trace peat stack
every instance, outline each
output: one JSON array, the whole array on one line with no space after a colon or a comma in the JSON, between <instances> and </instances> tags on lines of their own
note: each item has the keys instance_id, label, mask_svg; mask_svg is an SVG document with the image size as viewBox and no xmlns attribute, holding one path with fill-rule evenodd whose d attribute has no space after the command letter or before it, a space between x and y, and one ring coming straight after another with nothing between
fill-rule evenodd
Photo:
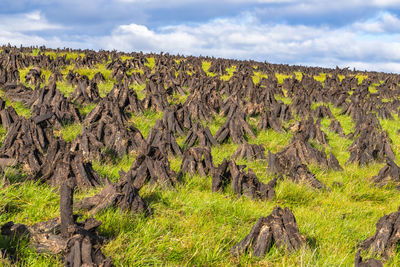
<instances>
[{"instance_id":1,"label":"peat stack","mask_svg":"<svg viewBox=\"0 0 400 267\"><path fill-rule=\"evenodd\" d=\"M372 161L376 161L380 162L387 158L393 161L395 160L395 156L390 145L391 141L386 131L379 132L376 128L367 127L369 128L360 129L360 134L353 142L348 149L350 152L350 157L347 162L355 162L361 165L367 164Z\"/></svg>"},{"instance_id":2,"label":"peat stack","mask_svg":"<svg viewBox=\"0 0 400 267\"><path fill-rule=\"evenodd\" d=\"M301 86L301 90L300 88L294 89L296 90L293 96L292 97L292 101L291 108L295 114L297 114L300 118L304 118L309 117L312 113L311 107L312 103L310 96L309 96L307 91Z\"/></svg>"},{"instance_id":3,"label":"peat stack","mask_svg":"<svg viewBox=\"0 0 400 267\"><path fill-rule=\"evenodd\" d=\"M42 89L37 88L34 92L28 104L31 108L34 115L38 116L46 114L53 111L53 117L50 121L51 123L55 123L54 126L62 127L60 122L67 123L77 123L81 122L81 117L78 109L57 89L55 84L51 84L48 86L46 86Z\"/></svg>"},{"instance_id":4,"label":"peat stack","mask_svg":"<svg viewBox=\"0 0 400 267\"><path fill-rule=\"evenodd\" d=\"M311 163L315 163L323 167L328 168L332 168L334 169L338 167L329 163L338 162L336 158L331 152L330 157L333 159L328 159L325 153L324 149L321 151L311 145L308 141L309 135L302 130L301 130L296 133L293 136L290 144L281 151L275 154L276 158L280 158L281 162L286 162L289 164L295 164L295 161L306 165ZM278 167L279 170L284 170L285 168ZM273 155L270 152L269 155Z\"/></svg>"},{"instance_id":5,"label":"peat stack","mask_svg":"<svg viewBox=\"0 0 400 267\"><path fill-rule=\"evenodd\" d=\"M379 186L383 186L389 183L389 182L393 182L396 183L398 188L400 188L400 168L393 160L389 159L386 160L386 165L379 171L378 175L373 177L372 179L374 183L378 184Z\"/></svg>"},{"instance_id":6,"label":"peat stack","mask_svg":"<svg viewBox=\"0 0 400 267\"><path fill-rule=\"evenodd\" d=\"M101 100L99 104L90 112L88 114L83 122L84 126L82 132L74 141L71 148L74 151L81 150L86 158L90 158L93 157L100 160L107 159L107 160L112 159L116 156L122 157L126 154L137 150L144 140L143 136L137 128L129 124L128 117L124 112L122 107L114 104L110 95ZM102 153L104 148L106 149L107 153Z\"/></svg>"},{"instance_id":7,"label":"peat stack","mask_svg":"<svg viewBox=\"0 0 400 267\"><path fill-rule=\"evenodd\" d=\"M33 174L38 172L42 163L44 155L51 143L56 142L51 127L47 121L48 116L38 116L30 119L26 119L23 117L19 117L11 126L3 142L3 146L0 149L0 158L6 158L13 159L17 162L23 164L27 172Z\"/></svg>"},{"instance_id":8,"label":"peat stack","mask_svg":"<svg viewBox=\"0 0 400 267\"><path fill-rule=\"evenodd\" d=\"M152 146L157 147L160 149L161 153L162 153L166 155L177 155L182 156L182 153L181 149L177 143L175 138L173 132L166 129L164 125L162 120L157 120L156 124L154 126L151 130L147 138L147 143Z\"/></svg>"},{"instance_id":9,"label":"peat stack","mask_svg":"<svg viewBox=\"0 0 400 267\"><path fill-rule=\"evenodd\" d=\"M145 141L142 135L138 129L132 125L124 126L120 124L111 117L107 113L103 113L101 118L97 121L87 126L82 126L82 131L72 143L71 148L72 151L81 151L86 159L94 158L100 160L112 160L116 157L122 157L127 154L138 150L141 145Z\"/></svg>"},{"instance_id":10,"label":"peat stack","mask_svg":"<svg viewBox=\"0 0 400 267\"><path fill-rule=\"evenodd\" d=\"M180 119L177 114L177 110L171 109L167 109L164 113L162 120L164 126L168 131L179 134L181 136L185 135L184 130L184 128L189 129L191 125L190 117L189 113L185 118L189 120L189 122L185 123L184 120L180 120ZM189 126L187 127L184 126Z\"/></svg>"},{"instance_id":11,"label":"peat stack","mask_svg":"<svg viewBox=\"0 0 400 267\"><path fill-rule=\"evenodd\" d=\"M96 82L90 81L84 79L79 82L76 88L72 94L71 93L70 100L73 102L81 104L96 103L98 103L101 99L99 94L99 90Z\"/></svg>"},{"instance_id":12,"label":"peat stack","mask_svg":"<svg viewBox=\"0 0 400 267\"><path fill-rule=\"evenodd\" d=\"M84 121L83 122L84 125L89 125L98 122L106 118L110 119L119 125L126 125L128 121L128 117L124 112L119 106L114 104L111 99L105 98L103 100L99 102L97 106L88 113Z\"/></svg>"},{"instance_id":13,"label":"peat stack","mask_svg":"<svg viewBox=\"0 0 400 267\"><path fill-rule=\"evenodd\" d=\"M123 83L115 84L112 90L107 94L106 99L108 100L102 100L105 101L109 101L113 103L113 104L117 106L124 112L130 112L139 113L143 111L144 109L143 103L139 100L137 95L135 91L134 90L129 88L127 82Z\"/></svg>"},{"instance_id":14,"label":"peat stack","mask_svg":"<svg viewBox=\"0 0 400 267\"><path fill-rule=\"evenodd\" d=\"M339 121L335 119L332 119L330 124L329 126L329 130L330 130L338 134L339 134L340 137L345 137L345 135L342 127Z\"/></svg>"},{"instance_id":15,"label":"peat stack","mask_svg":"<svg viewBox=\"0 0 400 267\"><path fill-rule=\"evenodd\" d=\"M61 72L57 69L55 70L54 70L50 76L48 81L49 83L50 84L58 82L63 82L64 80L64 78Z\"/></svg>"},{"instance_id":16,"label":"peat stack","mask_svg":"<svg viewBox=\"0 0 400 267\"><path fill-rule=\"evenodd\" d=\"M41 180L45 181L54 186L62 185L66 181L72 181L74 185L80 188L96 187L104 184L103 180L97 172L92 168L92 164L84 158L82 151L72 151L69 143L67 143L62 139L60 138L51 143L43 160L43 163L36 177Z\"/></svg>"},{"instance_id":17,"label":"peat stack","mask_svg":"<svg viewBox=\"0 0 400 267\"><path fill-rule=\"evenodd\" d=\"M360 254L360 250L358 250L355 257L354 267L384 267L383 263L380 261L372 258L370 259L363 260L363 259Z\"/></svg>"},{"instance_id":18,"label":"peat stack","mask_svg":"<svg viewBox=\"0 0 400 267\"><path fill-rule=\"evenodd\" d=\"M145 110L146 109L151 109L156 111L161 112L165 111L169 106L166 89L163 87L163 83L159 81L155 80L150 80L146 83L146 87L145 89L146 93L146 97L143 99L142 104Z\"/></svg>"},{"instance_id":19,"label":"peat stack","mask_svg":"<svg viewBox=\"0 0 400 267\"><path fill-rule=\"evenodd\" d=\"M317 118L334 118L334 117L329 107L324 105L316 107L316 108L313 112L313 116Z\"/></svg>"},{"instance_id":20,"label":"peat stack","mask_svg":"<svg viewBox=\"0 0 400 267\"><path fill-rule=\"evenodd\" d=\"M42 73L40 68L35 66L34 68L33 66L25 76L25 80L28 84L36 86L38 86L46 80L44 79L46 78L42 77Z\"/></svg>"},{"instance_id":21,"label":"peat stack","mask_svg":"<svg viewBox=\"0 0 400 267\"><path fill-rule=\"evenodd\" d=\"M174 111L169 110L165 111L163 118L167 127L167 129L172 129L176 133L182 135L180 131L176 128L178 124L182 130L187 130L191 129L193 124L192 121L190 112L186 106L185 108L182 104L178 103L174 108ZM171 113L173 117L169 117L171 116Z\"/></svg>"},{"instance_id":22,"label":"peat stack","mask_svg":"<svg viewBox=\"0 0 400 267\"><path fill-rule=\"evenodd\" d=\"M20 102L25 105L28 105L34 92L32 89L21 84L14 83L10 83L5 85L1 88L4 92L6 97L11 100L16 102Z\"/></svg>"},{"instance_id":23,"label":"peat stack","mask_svg":"<svg viewBox=\"0 0 400 267\"><path fill-rule=\"evenodd\" d=\"M211 87L203 88L199 87L192 91L183 105L185 107L188 109L192 119L199 121L207 121L211 119L214 113L218 113L222 105L222 97L218 94L216 90L211 90Z\"/></svg>"},{"instance_id":24,"label":"peat stack","mask_svg":"<svg viewBox=\"0 0 400 267\"><path fill-rule=\"evenodd\" d=\"M214 169L212 175L212 191L214 192L223 191L225 187L230 183L231 177L229 169L229 162L224 158L223 162L216 167Z\"/></svg>"},{"instance_id":25,"label":"peat stack","mask_svg":"<svg viewBox=\"0 0 400 267\"><path fill-rule=\"evenodd\" d=\"M325 132L321 129L320 119L318 119L314 124L314 119L311 117L309 117L308 120L303 120L299 122L296 122L294 126L292 128L295 132L295 136L304 136L305 140L306 141L310 139L311 139L315 140L321 144L327 144L327 136Z\"/></svg>"},{"instance_id":26,"label":"peat stack","mask_svg":"<svg viewBox=\"0 0 400 267\"><path fill-rule=\"evenodd\" d=\"M66 266L75 266L79 267L90 266L108 267L113 266L110 256L107 259L101 251L101 247L104 242L104 238L98 235L97 229L102 223L93 218L89 218L82 222L76 222L76 217L73 213L73 187L70 185L63 184L60 190L60 218L55 218L48 221L40 222L30 227L22 224L15 224L12 222L8 222L1 227L1 234L13 238L27 238L38 253L47 253L60 255Z\"/></svg>"},{"instance_id":27,"label":"peat stack","mask_svg":"<svg viewBox=\"0 0 400 267\"><path fill-rule=\"evenodd\" d=\"M198 123L195 123L189 131L184 141L184 144L188 147L192 147L196 145L196 144L200 147L208 147L215 146L217 145L217 141L215 139L212 135L210 130L209 130L208 126L204 128L202 124Z\"/></svg>"},{"instance_id":28,"label":"peat stack","mask_svg":"<svg viewBox=\"0 0 400 267\"><path fill-rule=\"evenodd\" d=\"M250 169L248 169L248 173L244 172L245 165L238 165L232 160L228 161L224 160L218 167L214 169L213 173L212 182L212 191L216 192L220 190L224 190L224 187L231 182L231 189L238 197L244 195L251 198L265 200L270 200L274 198L275 194L274 188L278 179L273 179L267 184L260 182L254 172Z\"/></svg>"},{"instance_id":29,"label":"peat stack","mask_svg":"<svg viewBox=\"0 0 400 267\"><path fill-rule=\"evenodd\" d=\"M225 124L221 126L218 130L215 135L215 139L216 139L218 143L222 143L226 141L231 137L234 144L241 144L247 142L245 137L246 133L253 138L257 138L256 137L247 121L245 116L238 106L237 108L230 108L227 117Z\"/></svg>"},{"instance_id":30,"label":"peat stack","mask_svg":"<svg viewBox=\"0 0 400 267\"><path fill-rule=\"evenodd\" d=\"M238 159L246 159L251 161L253 160L262 159L266 159L265 155L264 153L265 149L262 145L243 143L245 144L240 145L230 158L237 160Z\"/></svg>"},{"instance_id":31,"label":"peat stack","mask_svg":"<svg viewBox=\"0 0 400 267\"><path fill-rule=\"evenodd\" d=\"M74 85L78 85L78 84L80 80L81 75L77 72L73 72L72 70L69 70L68 74L66 75L65 80L68 84Z\"/></svg>"},{"instance_id":32,"label":"peat stack","mask_svg":"<svg viewBox=\"0 0 400 267\"><path fill-rule=\"evenodd\" d=\"M125 181L121 181L116 184L106 180L106 186L97 194L91 197L87 197L79 201L75 206L76 209L80 209L89 211L89 213L93 215L104 209L111 207L117 207L123 211L130 211L133 215L139 212L144 214L149 215L151 211L145 201L141 198L137 189L133 186L131 182Z\"/></svg>"},{"instance_id":33,"label":"peat stack","mask_svg":"<svg viewBox=\"0 0 400 267\"><path fill-rule=\"evenodd\" d=\"M98 84L104 82L106 81L104 80L106 80L104 76L101 72L97 72L93 77L91 80L91 82Z\"/></svg>"},{"instance_id":34,"label":"peat stack","mask_svg":"<svg viewBox=\"0 0 400 267\"><path fill-rule=\"evenodd\" d=\"M241 241L231 249L231 255L237 256L251 250L253 255L257 257L262 257L267 253L274 243L280 248L284 248L290 251L297 250L304 246L306 242L304 236L301 235L295 218L292 212L287 207L283 209L279 207L275 207L270 215L266 217L261 217L252 228L249 234Z\"/></svg>"},{"instance_id":35,"label":"peat stack","mask_svg":"<svg viewBox=\"0 0 400 267\"><path fill-rule=\"evenodd\" d=\"M258 128L263 130L272 129L278 132L283 132L282 124L278 117L274 116L272 112L268 110L262 113L259 119L258 125L257 126Z\"/></svg>"},{"instance_id":36,"label":"peat stack","mask_svg":"<svg viewBox=\"0 0 400 267\"><path fill-rule=\"evenodd\" d=\"M275 117L279 118L282 121L287 121L293 118L291 110L289 105L287 105L280 101L280 102L277 103L279 104L272 107L271 108L272 116Z\"/></svg>"},{"instance_id":37,"label":"peat stack","mask_svg":"<svg viewBox=\"0 0 400 267\"><path fill-rule=\"evenodd\" d=\"M274 154L269 151L269 157L268 168L269 172L273 174L284 175L291 180L297 183L302 181L309 183L313 187L317 189L321 189L325 188L325 185L315 178L315 176L308 168L306 164L314 162L326 167L329 167L329 163L327 158L325 152L312 147L309 143L302 140L296 140L283 149L281 152Z\"/></svg>"},{"instance_id":38,"label":"peat stack","mask_svg":"<svg viewBox=\"0 0 400 267\"><path fill-rule=\"evenodd\" d=\"M3 127L7 130L9 130L12 124L17 121L19 117L13 106L8 106L6 109L5 105L5 101L4 100L0 98L0 122Z\"/></svg>"},{"instance_id":39,"label":"peat stack","mask_svg":"<svg viewBox=\"0 0 400 267\"><path fill-rule=\"evenodd\" d=\"M185 150L183 154L183 158L180 170L180 172L185 173L189 173L192 177L197 171L201 176L205 176L213 171L214 167L211 154L211 149L208 147L192 147Z\"/></svg>"},{"instance_id":40,"label":"peat stack","mask_svg":"<svg viewBox=\"0 0 400 267\"><path fill-rule=\"evenodd\" d=\"M45 118L49 123L51 125L55 127L53 128L59 130L63 125L63 123L65 123L59 116L58 117L54 111L53 113L53 107L50 106L46 104L44 104L40 106L34 106L36 107L32 108L32 114L33 116Z\"/></svg>"},{"instance_id":41,"label":"peat stack","mask_svg":"<svg viewBox=\"0 0 400 267\"><path fill-rule=\"evenodd\" d=\"M17 67L9 67L7 68L0 65L0 84L2 84L11 83L16 84L20 82L20 75L18 70Z\"/></svg>"},{"instance_id":42,"label":"peat stack","mask_svg":"<svg viewBox=\"0 0 400 267\"><path fill-rule=\"evenodd\" d=\"M260 182L254 172L249 168L247 173L244 172L242 166L238 166L232 159L229 163L229 169L232 177L231 186L232 191L238 196L245 195L251 198L265 200L272 200L275 196L275 192L274 188L276 185L277 180L275 178L267 184Z\"/></svg>"},{"instance_id":43,"label":"peat stack","mask_svg":"<svg viewBox=\"0 0 400 267\"><path fill-rule=\"evenodd\" d=\"M400 240L400 209L398 211L391 213L380 218L376 225L376 231L374 235L368 238L363 241L358 245L360 249L375 254L382 256L384 259L388 259L394 252Z\"/></svg>"},{"instance_id":44,"label":"peat stack","mask_svg":"<svg viewBox=\"0 0 400 267\"><path fill-rule=\"evenodd\" d=\"M147 181L151 186L157 184L162 186L166 188L170 188L174 187L177 182L177 175L174 171L170 169L170 165L167 156L157 147L150 146L145 143L143 143L138 152L138 156L127 173L122 170L120 172L120 177L126 177L123 179L133 184L134 187L139 191L144 185Z\"/></svg>"}]
</instances>

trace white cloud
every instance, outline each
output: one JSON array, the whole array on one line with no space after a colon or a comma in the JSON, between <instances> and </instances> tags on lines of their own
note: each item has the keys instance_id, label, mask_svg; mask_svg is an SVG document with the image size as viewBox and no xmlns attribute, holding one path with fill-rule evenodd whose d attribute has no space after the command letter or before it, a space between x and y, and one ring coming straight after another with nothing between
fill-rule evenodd
<instances>
[{"instance_id":1,"label":"white cloud","mask_svg":"<svg viewBox=\"0 0 400 267\"><path fill-rule=\"evenodd\" d=\"M120 2L134 3L141 4L167 4L165 5L174 4L186 5L188 4L199 3L212 2L211 0L201 0L203 1L195 0L172 0L168 1L156 0L117 0ZM287 3L296 2L299 0L221 0L221 2L228 3L269 3L267 4L274 3Z\"/></svg>"},{"instance_id":2,"label":"white cloud","mask_svg":"<svg viewBox=\"0 0 400 267\"><path fill-rule=\"evenodd\" d=\"M395 32L400 33L400 19L395 15L385 12L380 14L375 18L367 20L368 21L354 23L353 26L355 29L360 30L365 32L376 33L386 33Z\"/></svg>"},{"instance_id":3,"label":"white cloud","mask_svg":"<svg viewBox=\"0 0 400 267\"><path fill-rule=\"evenodd\" d=\"M32 12L8 15L0 15L0 44L9 44L19 46L21 45L26 46L30 46L35 45L39 46L43 45L56 48L59 47L66 47L77 48L90 46L90 44L86 44L82 42L77 42L67 38L73 38L73 36L62 36L62 37L53 35L48 37L41 36L40 32L46 32L50 30L56 30L67 29L64 26L48 22L45 16L39 11L32 11Z\"/></svg>"},{"instance_id":4,"label":"white cloud","mask_svg":"<svg viewBox=\"0 0 400 267\"><path fill-rule=\"evenodd\" d=\"M27 13L4 15L0 15L0 19L1 23L0 26L0 30L11 32L22 32L37 31L41 31L59 29L63 28L61 25L50 23L47 20L41 13L40 11L35 11Z\"/></svg>"},{"instance_id":5,"label":"white cloud","mask_svg":"<svg viewBox=\"0 0 400 267\"><path fill-rule=\"evenodd\" d=\"M379 36L360 30L368 26L361 23L338 29L332 29L328 27L315 27L300 25L270 24L261 24L252 16L247 14L243 17L227 19L218 19L203 24L167 26L152 30L142 25L132 24L119 26L108 36L100 38L99 45L107 49L114 49L126 51L163 52L191 55L206 55L230 58L265 60L276 63L305 64L333 67L337 65L382 71L395 71L400 72L400 36L395 34L385 39L379 39ZM397 18L384 15L382 21L390 22ZM383 23L388 26L391 23Z\"/></svg>"}]
</instances>

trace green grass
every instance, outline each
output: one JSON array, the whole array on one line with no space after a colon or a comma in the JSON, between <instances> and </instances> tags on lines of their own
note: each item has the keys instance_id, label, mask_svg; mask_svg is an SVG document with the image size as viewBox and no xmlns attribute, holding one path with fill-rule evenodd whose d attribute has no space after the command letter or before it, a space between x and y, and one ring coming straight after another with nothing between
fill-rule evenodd
<instances>
[{"instance_id":1,"label":"green grass","mask_svg":"<svg viewBox=\"0 0 400 267\"><path fill-rule=\"evenodd\" d=\"M74 60L80 56L80 57L84 57L86 55L83 53L71 52L67 53L63 52L58 53L54 51L46 51L44 54L49 56L53 58L59 57L63 57L65 54L67 60L70 59ZM33 55L35 55L34 53Z\"/></svg>"},{"instance_id":2,"label":"green grass","mask_svg":"<svg viewBox=\"0 0 400 267\"><path fill-rule=\"evenodd\" d=\"M145 63L145 67L146 66L151 69L153 69L153 68L155 65L155 58L153 57L148 57L147 59L147 63Z\"/></svg>"},{"instance_id":3,"label":"green grass","mask_svg":"<svg viewBox=\"0 0 400 267\"><path fill-rule=\"evenodd\" d=\"M65 141L70 142L74 141L77 136L81 133L82 129L82 125L77 123L76 124L72 124L62 127L62 129L58 130L59 131L54 130L54 134L57 136L62 136Z\"/></svg>"},{"instance_id":4,"label":"green grass","mask_svg":"<svg viewBox=\"0 0 400 267\"><path fill-rule=\"evenodd\" d=\"M252 77L254 84L258 84L262 78L268 78L268 75L261 72L254 71L254 76Z\"/></svg>"},{"instance_id":5,"label":"green grass","mask_svg":"<svg viewBox=\"0 0 400 267\"><path fill-rule=\"evenodd\" d=\"M323 131L327 133L328 145L314 145L333 153L344 168L343 172L333 171L310 165L311 169L319 180L328 186L329 190L316 191L306 184L298 184L288 181L279 181L276 190L276 198L271 201L260 201L233 195L229 185L223 192L211 193L211 177L184 175L175 190L166 190L159 187L144 186L139 192L152 209L152 213L148 218L140 214L134 215L111 208L101 212L94 217L103 222L98 231L108 239L102 250L107 256L111 256L117 266L132 266L155 265L182 266L353 266L357 243L374 234L376 222L384 215L396 211L400 203L398 191L393 184L381 188L373 185L371 179L384 164L376 163L361 167L354 164L346 164L350 155L347 149L353 141L328 130L331 119L323 119L321 123ZM26 176L15 168L6 168L6 174L12 185L7 185L0 180L0 224L12 221L29 225L58 216L59 210L59 196L56 188L26 180ZM230 256L230 248L245 237L259 217L269 215L276 205L290 208L294 213L301 233L306 237L307 245L298 252L289 253L274 246L264 258L254 258L247 254L237 258ZM60 259L47 255L39 255L23 241L17 242L1 237L0 247L17 256L19 266L49 266L62 265ZM248 143L264 145L266 152L277 153L290 143L292 132L278 133L272 130L256 130L257 117L247 119L256 134L256 138L248 138ZM92 161L93 167L101 176L115 182L119 179L119 170L128 171L137 156L133 154L117 159L115 163ZM70 69L90 78L99 71L106 77L106 81L98 85L102 98L112 89L115 80L110 78L111 71L100 64L91 69L76 69L71 65L60 69L65 76ZM162 112L146 111L139 114L132 114L130 121L146 138L157 120L162 118ZM400 119L395 115L395 121L380 120L383 129L387 131L393 142L392 147L398 159L400 155L400 140L396 131L400 128ZM237 164L245 164L254 171L259 179L265 183L274 178L267 173L267 160L238 160ZM224 158L229 159L238 146L230 141L211 148L214 165L221 163ZM81 124L71 124L63 127L54 133L71 143L81 131ZM328 106L347 134L353 131L354 124L348 116L340 115L340 109ZM217 115L208 122L202 122L214 133L226 122L224 117ZM30 110L19 103L6 99L6 104L14 106L19 114L30 117ZM76 88L61 81L56 87L68 97ZM293 75L298 79L302 79L302 72L287 74L275 73L279 83ZM171 169L178 172L182 161L181 157L170 157ZM96 194L101 188L76 192L75 199ZM145 97L145 84L132 86L141 100ZM78 106L83 118L97 104ZM400 255L396 254L388 262L388 266L399 266ZM237 68L232 65L221 79L229 80ZM202 61L202 68L210 77L216 74L208 72L212 62ZM257 83L263 78L267 78L266 74L254 71L253 81ZM184 102L187 96L174 95L169 100L175 103ZM154 70L156 62L155 57L148 57L146 66ZM286 96L274 96L289 105L292 99ZM327 76L324 72L313 78L322 83ZM20 70L21 82L25 82L24 77L30 68ZM0 127L0 144L7 132ZM79 54L69 53L67 58L77 58ZM364 75L357 75L359 82L368 77ZM178 137L177 142L182 145L184 137ZM52 56L62 55L54 52L45 52ZM371 94L375 92L376 83L370 90ZM43 70L48 80L48 70ZM89 215L81 212L83 219ZM293 121L283 124L286 128ZM322 103L313 103L314 108ZM123 56L122 61L131 57Z\"/></svg>"},{"instance_id":6,"label":"green grass","mask_svg":"<svg viewBox=\"0 0 400 267\"><path fill-rule=\"evenodd\" d=\"M6 103L6 107L11 106L14 108L18 115L28 118L31 116L31 110L26 106L19 102L16 102L11 100L7 97L5 96L4 92L0 90L0 96Z\"/></svg>"}]
</instances>

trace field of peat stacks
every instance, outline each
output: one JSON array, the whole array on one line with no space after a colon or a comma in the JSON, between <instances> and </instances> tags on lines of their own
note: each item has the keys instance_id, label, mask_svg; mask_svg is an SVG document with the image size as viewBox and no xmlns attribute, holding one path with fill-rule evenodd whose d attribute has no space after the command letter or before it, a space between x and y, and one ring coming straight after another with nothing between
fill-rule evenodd
<instances>
[{"instance_id":1,"label":"field of peat stacks","mask_svg":"<svg viewBox=\"0 0 400 267\"><path fill-rule=\"evenodd\" d=\"M0 213L0 264L26 266L141 266L146 265L189 266L400 266L400 161L400 75L383 73L284 65L203 57L101 51L1 46L0 51Z\"/></svg>"}]
</instances>

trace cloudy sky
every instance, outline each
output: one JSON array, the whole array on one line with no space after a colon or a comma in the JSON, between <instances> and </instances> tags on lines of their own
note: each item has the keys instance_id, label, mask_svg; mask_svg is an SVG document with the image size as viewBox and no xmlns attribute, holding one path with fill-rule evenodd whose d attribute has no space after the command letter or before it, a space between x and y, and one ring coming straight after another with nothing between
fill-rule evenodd
<instances>
[{"instance_id":1,"label":"cloudy sky","mask_svg":"<svg viewBox=\"0 0 400 267\"><path fill-rule=\"evenodd\" d=\"M153 52L168 52L173 54L194 55L206 55L225 58L250 59L275 63L310 65L329 67L347 67L365 70L383 71L400 73L400 0L250 0L107 0L1 0L2 6L0 10L0 44L26 45L44 45L55 48L61 47Z\"/></svg>"}]
</instances>

